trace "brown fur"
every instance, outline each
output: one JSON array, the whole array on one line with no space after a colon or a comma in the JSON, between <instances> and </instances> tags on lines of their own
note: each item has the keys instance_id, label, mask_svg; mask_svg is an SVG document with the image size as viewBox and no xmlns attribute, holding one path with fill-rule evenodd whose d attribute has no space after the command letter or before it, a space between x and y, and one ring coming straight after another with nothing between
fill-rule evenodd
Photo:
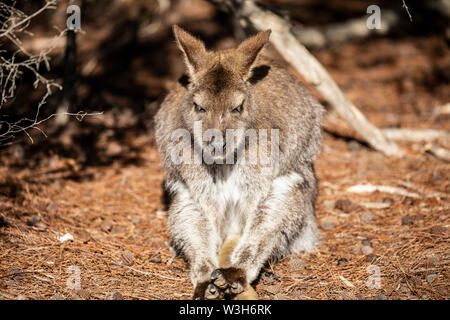
<instances>
[{"instance_id":1,"label":"brown fur","mask_svg":"<svg viewBox=\"0 0 450 320\"><path fill-rule=\"evenodd\" d=\"M184 56L189 80L179 84L168 94L156 116L156 140L167 175L167 187L174 196L168 215L168 223L174 247L190 262L191 277L197 297L211 299L257 297L249 283L254 281L266 261L294 252L312 249L317 242L317 232L314 208L317 186L313 164L314 158L320 147L320 122L323 109L305 87L292 75L267 58L261 53L269 38L270 31L262 32L244 41L236 48L217 51L208 51L202 42L175 25L174 32L177 43ZM229 165L219 161L229 155L235 156L238 146L244 146L245 155L254 154L262 147L259 141L248 142L244 136L237 136L235 143L223 142L218 138L225 135L228 129L279 130L279 157L276 163L272 159L268 167L260 161L253 163L235 162ZM174 163L172 156L177 147L171 136L180 128L190 133L190 160L195 154L204 153L212 144L215 150L223 149L223 154L210 154L217 162L210 164L203 157L200 163ZM214 129L221 134L208 141L194 135L194 123L201 121L201 130ZM268 134L269 143L274 138Z\"/></svg>"}]
</instances>

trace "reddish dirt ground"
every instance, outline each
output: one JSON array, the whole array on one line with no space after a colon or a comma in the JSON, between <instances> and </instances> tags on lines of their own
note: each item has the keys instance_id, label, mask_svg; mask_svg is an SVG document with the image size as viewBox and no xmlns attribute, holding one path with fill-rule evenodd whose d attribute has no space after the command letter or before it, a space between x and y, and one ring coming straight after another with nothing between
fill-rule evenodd
<instances>
[{"instance_id":1,"label":"reddish dirt ground","mask_svg":"<svg viewBox=\"0 0 450 320\"><path fill-rule=\"evenodd\" d=\"M33 166L24 166L23 150L14 145L0 153L0 299L189 299L192 293L187 264L173 254L168 245L170 241L162 187L164 176L150 127L147 134L131 133L119 141L108 135L103 142L105 153L115 155L110 162L95 166L78 166L78 159L54 153L33 161ZM324 120L324 144L316 164L317 175L320 181L319 195L316 207L321 239L319 247L310 254L284 257L281 261L269 263L255 284L256 290L262 299L450 299L450 245L449 241L450 203L450 164L424 151L424 143L400 143L407 156L400 159L387 157L354 140L339 138L336 134L354 136L346 125L327 116ZM382 127L401 127L450 129L450 117L445 116L434 117L434 109L450 101L450 84L446 81L450 67L450 54L446 41L438 37L415 37L402 39L376 39L366 43L350 44L314 52L348 96L375 125ZM397 187L421 195L417 198L379 192L358 194L348 192L347 187L365 183ZM73 288L76 270L80 270L81 282L79 288ZM75 238L61 243L57 238L69 232ZM99 121L111 121L113 111L108 111ZM431 198L423 196L432 193L439 193ZM444 147L449 141L440 141Z\"/></svg>"}]
</instances>

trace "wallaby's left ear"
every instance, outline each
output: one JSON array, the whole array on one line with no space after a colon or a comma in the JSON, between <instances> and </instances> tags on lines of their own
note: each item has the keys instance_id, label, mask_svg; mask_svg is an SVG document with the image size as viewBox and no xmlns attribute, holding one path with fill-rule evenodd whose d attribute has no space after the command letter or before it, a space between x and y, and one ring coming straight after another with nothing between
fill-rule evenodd
<instances>
[{"instance_id":1,"label":"wallaby's left ear","mask_svg":"<svg viewBox=\"0 0 450 320\"><path fill-rule=\"evenodd\" d=\"M206 55L206 51L204 43L176 25L174 25L173 30L178 46L183 53L185 58L185 62L190 75L193 75L199 68Z\"/></svg>"},{"instance_id":2,"label":"wallaby's left ear","mask_svg":"<svg viewBox=\"0 0 450 320\"><path fill-rule=\"evenodd\" d=\"M255 61L259 53L266 43L268 42L271 32L270 28L257 34L245 40L238 46L237 50L240 54L241 64L241 74L246 75L248 74L252 65Z\"/></svg>"}]
</instances>

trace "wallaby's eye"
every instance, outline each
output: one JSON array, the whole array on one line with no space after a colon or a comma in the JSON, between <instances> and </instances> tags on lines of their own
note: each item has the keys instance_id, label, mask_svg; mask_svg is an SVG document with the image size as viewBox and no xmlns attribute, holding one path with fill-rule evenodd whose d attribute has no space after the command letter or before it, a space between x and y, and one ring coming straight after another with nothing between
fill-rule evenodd
<instances>
[{"instance_id":1,"label":"wallaby's eye","mask_svg":"<svg viewBox=\"0 0 450 320\"><path fill-rule=\"evenodd\" d=\"M194 107L196 112L198 112L202 113L206 112L206 110L198 105L199 104L194 103Z\"/></svg>"},{"instance_id":2,"label":"wallaby's eye","mask_svg":"<svg viewBox=\"0 0 450 320\"><path fill-rule=\"evenodd\" d=\"M232 113L241 113L243 109L243 103L240 104L240 105L232 110Z\"/></svg>"}]
</instances>

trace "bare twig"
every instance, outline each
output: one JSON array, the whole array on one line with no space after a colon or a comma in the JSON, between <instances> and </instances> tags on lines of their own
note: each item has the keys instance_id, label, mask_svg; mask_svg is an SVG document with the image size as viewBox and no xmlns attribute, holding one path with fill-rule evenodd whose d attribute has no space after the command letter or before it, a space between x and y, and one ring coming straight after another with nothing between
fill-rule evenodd
<instances>
[{"instance_id":1,"label":"bare twig","mask_svg":"<svg viewBox=\"0 0 450 320\"><path fill-rule=\"evenodd\" d=\"M411 197L414 198L420 198L420 195L416 193L409 192L405 190L396 187L379 185L363 184L359 185L357 185L349 187L346 191L348 192L357 193L366 193L381 192L385 193L394 194Z\"/></svg>"},{"instance_id":2,"label":"bare twig","mask_svg":"<svg viewBox=\"0 0 450 320\"><path fill-rule=\"evenodd\" d=\"M65 35L68 30L62 30L45 49L36 54L30 53L23 45L19 35L24 34L32 19L47 10L56 8L56 0L46 0L42 7L29 15L14 7L15 3L11 5L0 3L0 19L5 20L0 27L0 41L9 41L15 51L9 56L0 56L0 110L9 101L15 97L17 87L16 82L25 71L31 72L35 78L33 85L35 89L40 86L44 88L44 93L39 102L33 118L23 118L13 123L3 120L0 121L0 146L7 144L12 141L16 134L23 133L33 142L33 140L29 131L33 129L46 136L45 132L38 126L53 117L64 116L75 116L78 120L82 120L86 115L98 115L102 113L92 113L80 112L76 113L64 112L60 112L51 115L43 119L40 119L41 109L46 103L49 96L53 93L54 89L60 90L64 88L53 79L48 79L41 74L40 69L43 64L47 70L50 70L50 63L48 55ZM6 53L0 49L0 54Z\"/></svg>"},{"instance_id":3,"label":"bare twig","mask_svg":"<svg viewBox=\"0 0 450 320\"><path fill-rule=\"evenodd\" d=\"M382 131L384 135L388 138L392 140L405 141L415 142L422 141L430 141L442 139L450 139L450 132L445 130L424 129L402 128L383 128Z\"/></svg>"},{"instance_id":4,"label":"bare twig","mask_svg":"<svg viewBox=\"0 0 450 320\"><path fill-rule=\"evenodd\" d=\"M412 22L412 17L410 13L409 9L405 2L405 0L402 0L403 5L402 5L403 7L406 11L408 15L411 22Z\"/></svg>"}]
</instances>

